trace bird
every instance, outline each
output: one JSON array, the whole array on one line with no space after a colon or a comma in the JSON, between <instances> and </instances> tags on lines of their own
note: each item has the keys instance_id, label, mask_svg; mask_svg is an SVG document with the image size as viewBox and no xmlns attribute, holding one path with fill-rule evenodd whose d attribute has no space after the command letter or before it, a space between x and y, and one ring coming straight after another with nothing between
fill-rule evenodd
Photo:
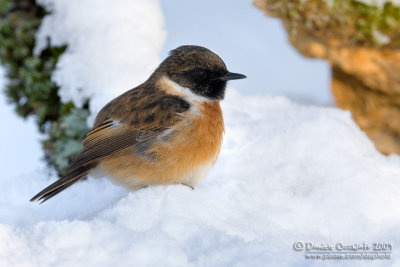
<instances>
[{"instance_id":1,"label":"bird","mask_svg":"<svg viewBox=\"0 0 400 267\"><path fill-rule=\"evenodd\" d=\"M133 190L137 190L152 185L182 184L194 189L195 185L204 179L217 160L221 148L224 131L224 124L220 101L224 99L227 82L231 80L248 78L242 74L229 72L223 60L215 53L204 47L193 45L183 45L171 51L168 56L156 69L144 83L120 95L104 106L96 116L93 127L82 141L83 147L82 151L67 167L66 174L34 196L30 201L39 201L44 202L91 174L100 172L118 184Z\"/></svg>"}]
</instances>

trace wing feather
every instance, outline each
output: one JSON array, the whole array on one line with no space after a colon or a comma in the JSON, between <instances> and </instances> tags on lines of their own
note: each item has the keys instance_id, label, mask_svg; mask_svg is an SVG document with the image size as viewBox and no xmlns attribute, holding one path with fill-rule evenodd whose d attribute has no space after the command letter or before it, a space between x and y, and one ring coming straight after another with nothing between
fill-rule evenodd
<instances>
[{"instance_id":1,"label":"wing feather","mask_svg":"<svg viewBox=\"0 0 400 267\"><path fill-rule=\"evenodd\" d=\"M93 163L103 158L111 155L136 144L136 138L137 132L126 125L117 123L114 127L107 127L100 129L95 129L91 131L83 141L84 148L80 155L72 162L68 168L68 172L72 171L82 166Z\"/></svg>"}]
</instances>

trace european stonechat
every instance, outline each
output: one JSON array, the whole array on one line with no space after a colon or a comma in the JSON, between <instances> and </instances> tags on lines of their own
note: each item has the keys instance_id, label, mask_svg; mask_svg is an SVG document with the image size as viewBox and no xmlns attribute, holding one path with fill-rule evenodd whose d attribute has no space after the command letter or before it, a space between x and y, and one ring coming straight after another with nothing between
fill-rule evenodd
<instances>
[{"instance_id":1,"label":"european stonechat","mask_svg":"<svg viewBox=\"0 0 400 267\"><path fill-rule=\"evenodd\" d=\"M227 81L246 78L245 75L229 72L221 58L210 50L199 46L183 46L171 51L169 55L143 84L126 92L113 100L103 107L96 117L93 128L83 141L83 151L70 164L65 175L33 197L31 201L38 200L45 201L82 179L95 169L99 169L118 183L135 190L151 185L183 184L192 188L207 175L217 158L220 151L224 129L223 114L219 103L224 97Z\"/></svg>"}]
</instances>

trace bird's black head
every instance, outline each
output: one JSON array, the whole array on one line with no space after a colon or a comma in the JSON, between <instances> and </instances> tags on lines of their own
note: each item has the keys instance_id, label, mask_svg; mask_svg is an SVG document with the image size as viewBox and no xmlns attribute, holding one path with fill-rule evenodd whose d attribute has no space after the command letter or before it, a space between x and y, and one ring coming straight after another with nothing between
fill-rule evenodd
<instances>
[{"instance_id":1,"label":"bird's black head","mask_svg":"<svg viewBox=\"0 0 400 267\"><path fill-rule=\"evenodd\" d=\"M229 80L246 78L245 75L234 73L230 73L227 69L222 59L217 55L208 49L200 46L191 46L188 45L179 47L176 49L171 51L169 56L160 64L159 71L165 74L173 81L183 87L189 88L194 94L216 100L220 100L224 98L225 90L227 81Z\"/></svg>"}]
</instances>

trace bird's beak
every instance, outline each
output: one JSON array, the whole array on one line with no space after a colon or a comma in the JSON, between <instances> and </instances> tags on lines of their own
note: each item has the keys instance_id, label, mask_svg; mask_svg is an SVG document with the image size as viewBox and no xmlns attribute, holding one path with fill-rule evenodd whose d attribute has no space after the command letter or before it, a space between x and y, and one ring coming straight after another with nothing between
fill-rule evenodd
<instances>
[{"instance_id":1,"label":"bird's beak","mask_svg":"<svg viewBox=\"0 0 400 267\"><path fill-rule=\"evenodd\" d=\"M236 73L234 73L228 72L227 74L219 78L221 80L226 81L230 80L243 79L248 77L242 74Z\"/></svg>"}]
</instances>

